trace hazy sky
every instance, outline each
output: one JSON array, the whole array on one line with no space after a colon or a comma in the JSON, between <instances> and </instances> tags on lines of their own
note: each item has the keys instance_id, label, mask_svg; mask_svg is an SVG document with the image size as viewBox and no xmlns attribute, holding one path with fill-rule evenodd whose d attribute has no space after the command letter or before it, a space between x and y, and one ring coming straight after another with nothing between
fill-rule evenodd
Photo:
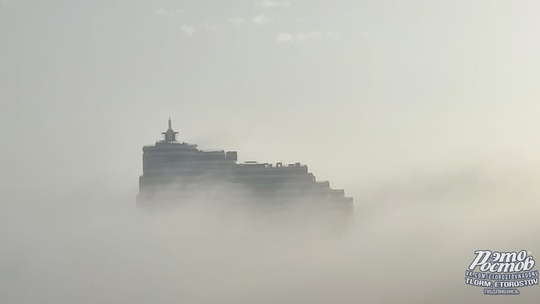
<instances>
[{"instance_id":1,"label":"hazy sky","mask_svg":"<svg viewBox=\"0 0 540 304\"><path fill-rule=\"evenodd\" d=\"M539 42L535 29L540 26L536 13L540 6L534 1L353 1L211 1L4 1L0 9L0 62L3 141L7 148L4 167L19 184L48 177L48 182L63 183L66 174L72 175L71 182L113 183L136 192L136 175L141 172L140 147L156 140L170 116L181 139L208 148L238 150L241 160L306 162L317 176L350 188L361 181L377 179L420 168L437 170L443 162L514 157L538 159L540 148L536 142L539 87Z\"/></svg>"},{"instance_id":2,"label":"hazy sky","mask_svg":"<svg viewBox=\"0 0 540 304\"><path fill-rule=\"evenodd\" d=\"M54 212L40 226L22 229L18 220L26 218L40 222L34 210L62 210L65 203L78 218L92 200L106 201L124 211L129 209L137 191L138 176L142 173L142 146L158 140L170 116L181 141L199 144L202 149L238 150L240 160L304 162L320 180L329 180L334 188L344 188L347 195L354 196L361 223L394 223L408 233L431 230L468 238L457 264L458 278L448 277L459 294L464 290L480 295L481 289L465 288L460 280L473 249L486 245L472 236L462 222L480 217L483 209L489 207L491 219L482 230L484 237L501 228L493 223L509 219L535 221L539 215L540 147L537 134L540 129L540 72L539 1L466 0L410 1L321 1L317 0L215 1L126 1L44 1L0 0L0 125L2 137L0 185L5 201L3 236L18 246L10 231L36 231L59 219ZM506 240L517 234L522 242L488 244L506 246L500 250L538 249L538 236L523 237L522 227L503 226ZM382 240L376 248L399 250L390 233L374 224ZM424 220L425 216L437 218L425 228L406 225ZM538 299L540 286L522 290ZM361 243L369 233L361 229L355 241ZM433 251L433 238L418 247ZM89 213L106 214L105 204ZM403 211L409 218L398 217L395 209ZM61 222L63 229L70 229L69 222ZM343 251L352 262L352 253Z\"/></svg>"}]
</instances>

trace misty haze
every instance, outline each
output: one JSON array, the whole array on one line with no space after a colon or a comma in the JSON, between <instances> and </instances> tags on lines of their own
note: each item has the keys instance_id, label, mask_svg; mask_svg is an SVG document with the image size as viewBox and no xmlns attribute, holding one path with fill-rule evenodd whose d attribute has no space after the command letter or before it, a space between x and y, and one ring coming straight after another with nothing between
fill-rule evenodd
<instances>
[{"instance_id":1,"label":"misty haze","mask_svg":"<svg viewBox=\"0 0 540 304\"><path fill-rule=\"evenodd\" d=\"M506 252L525 250L539 259L540 131L540 41L535 29L540 28L538 1L396 1L309 1L303 0L175 1L59 1L0 0L0 125L2 130L0 224L0 303L474 303L539 303L540 286L519 287L520 295L483 295L483 288L465 285L465 272L479 249ZM229 165L225 175L233 176L244 169L278 172L282 164L306 183L302 191L313 199L322 193L351 208L324 210L302 198L279 207L246 187L253 175L233 187L227 179L202 188L203 195L177 201L179 179L159 189L172 197L153 200L160 208L148 210L141 202L140 185L154 187L152 166L147 180L143 160L143 147L157 142L197 144L200 150L221 149L208 155ZM160 139L170 117L174 126L175 140ZM241 204L235 196L222 196L223 191L246 193ZM159 172L184 166L159 162ZM308 191L323 180L321 193ZM275 193L285 193L281 185L272 188Z\"/></svg>"}]
</instances>

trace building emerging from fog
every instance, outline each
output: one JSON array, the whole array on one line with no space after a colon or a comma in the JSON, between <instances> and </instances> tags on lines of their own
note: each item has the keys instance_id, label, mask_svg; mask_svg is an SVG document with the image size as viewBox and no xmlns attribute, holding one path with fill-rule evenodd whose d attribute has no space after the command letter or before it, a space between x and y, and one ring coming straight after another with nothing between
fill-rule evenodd
<instances>
[{"instance_id":1,"label":"building emerging from fog","mask_svg":"<svg viewBox=\"0 0 540 304\"><path fill-rule=\"evenodd\" d=\"M353 198L344 196L344 190L331 189L328 181L317 181L314 175L308 172L307 166L299 163L285 165L281 163L273 164L253 162L237 163L237 152L233 151L214 150L208 151L198 149L196 145L177 141L176 136L178 132L173 131L170 118L167 131L163 132L165 139L157 141L154 145L143 146L143 174L139 179L139 194L136 199L140 206L158 204L164 200L172 201L195 200L224 200L248 202L256 204L283 206L299 203L311 204L320 208L336 210L352 214L353 204Z\"/></svg>"}]
</instances>

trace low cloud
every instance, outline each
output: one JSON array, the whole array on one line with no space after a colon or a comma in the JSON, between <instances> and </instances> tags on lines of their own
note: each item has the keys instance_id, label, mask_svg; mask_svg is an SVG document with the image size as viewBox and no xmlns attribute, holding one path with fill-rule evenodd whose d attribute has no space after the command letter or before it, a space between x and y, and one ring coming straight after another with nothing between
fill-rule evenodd
<instances>
[{"instance_id":1,"label":"low cloud","mask_svg":"<svg viewBox=\"0 0 540 304\"><path fill-rule=\"evenodd\" d=\"M203 25L199 27L202 29L208 31L216 31L218 30L218 26L214 25Z\"/></svg>"},{"instance_id":2,"label":"low cloud","mask_svg":"<svg viewBox=\"0 0 540 304\"><path fill-rule=\"evenodd\" d=\"M260 25L271 22L271 19L265 15L261 14L262 15L257 15L257 16L253 18L253 22L257 24L258 25Z\"/></svg>"},{"instance_id":3,"label":"low cloud","mask_svg":"<svg viewBox=\"0 0 540 304\"><path fill-rule=\"evenodd\" d=\"M277 35L276 41L283 44L290 43L298 43L305 42L310 40L326 38L336 41L340 40L340 33L331 31L310 31L308 32L301 32L294 35L286 33L281 33Z\"/></svg>"},{"instance_id":4,"label":"low cloud","mask_svg":"<svg viewBox=\"0 0 540 304\"><path fill-rule=\"evenodd\" d=\"M315 31L311 31L309 32L300 32L300 33L296 35L296 40L300 42L301 42L312 39L316 39L320 38L324 36L324 33Z\"/></svg>"},{"instance_id":5,"label":"low cloud","mask_svg":"<svg viewBox=\"0 0 540 304\"><path fill-rule=\"evenodd\" d=\"M295 40L294 36L287 34L281 33L280 35L279 33L277 39L278 43L293 43Z\"/></svg>"},{"instance_id":6,"label":"low cloud","mask_svg":"<svg viewBox=\"0 0 540 304\"><path fill-rule=\"evenodd\" d=\"M0 227L0 293L3 303L126 303L135 304L158 303L210 303L313 304L334 303L347 304L370 303L459 303L496 304L511 303L508 299L484 296L483 289L465 285L463 275L478 249L505 251L531 250L537 260L540 225L538 221L538 179L530 172L513 172L455 166L452 170L413 174L353 190L361 195L355 204L356 214L350 221L327 222L329 213L317 214L315 209L259 204L254 200L245 205L223 200L213 201L200 200L184 201L179 205L161 205L165 210L137 210L129 193L121 197L83 185L80 192L67 196L45 195L37 199L3 197ZM538 286L522 287L518 303L538 304ZM203 196L215 189L205 189Z\"/></svg>"},{"instance_id":7,"label":"low cloud","mask_svg":"<svg viewBox=\"0 0 540 304\"><path fill-rule=\"evenodd\" d=\"M240 18L232 18L228 20L235 25L242 25L246 23L244 19Z\"/></svg>"},{"instance_id":8,"label":"low cloud","mask_svg":"<svg viewBox=\"0 0 540 304\"><path fill-rule=\"evenodd\" d=\"M283 7L287 7L291 6L290 2L288 1L283 1L267 0L263 0L260 2L260 6L264 8L272 8Z\"/></svg>"},{"instance_id":9,"label":"low cloud","mask_svg":"<svg viewBox=\"0 0 540 304\"><path fill-rule=\"evenodd\" d=\"M193 26L189 25L182 25L180 28L182 35L187 36L193 36L195 33L195 28Z\"/></svg>"},{"instance_id":10,"label":"low cloud","mask_svg":"<svg viewBox=\"0 0 540 304\"><path fill-rule=\"evenodd\" d=\"M171 10L159 9L156 12L156 14L160 15L165 16L179 15L184 13L184 10L179 9L175 10Z\"/></svg>"}]
</instances>

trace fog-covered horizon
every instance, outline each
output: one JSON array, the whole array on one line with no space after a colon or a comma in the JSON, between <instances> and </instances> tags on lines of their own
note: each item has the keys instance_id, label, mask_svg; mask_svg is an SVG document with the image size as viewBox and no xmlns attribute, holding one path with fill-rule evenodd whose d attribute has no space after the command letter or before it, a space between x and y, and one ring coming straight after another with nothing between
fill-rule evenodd
<instances>
[{"instance_id":1,"label":"fog-covered horizon","mask_svg":"<svg viewBox=\"0 0 540 304\"><path fill-rule=\"evenodd\" d=\"M2 131L0 202L0 302L4 303L197 303L396 303L509 303L538 303L539 287L521 288L521 296L483 296L482 289L464 285L463 275L476 249L537 251L540 171L539 116L540 43L535 31L540 25L538 1L396 1L323 1L289 0L181 1L175 0L63 1L0 0L0 127ZM135 198L142 169L142 146L155 143L171 118L180 141L198 144L200 148L238 151L239 161L306 163L311 173L355 199L355 225L347 236L333 240L312 240L299 232L283 240L252 228L250 219L234 221L200 211L191 217L181 212L150 218L136 210Z\"/></svg>"}]
</instances>

